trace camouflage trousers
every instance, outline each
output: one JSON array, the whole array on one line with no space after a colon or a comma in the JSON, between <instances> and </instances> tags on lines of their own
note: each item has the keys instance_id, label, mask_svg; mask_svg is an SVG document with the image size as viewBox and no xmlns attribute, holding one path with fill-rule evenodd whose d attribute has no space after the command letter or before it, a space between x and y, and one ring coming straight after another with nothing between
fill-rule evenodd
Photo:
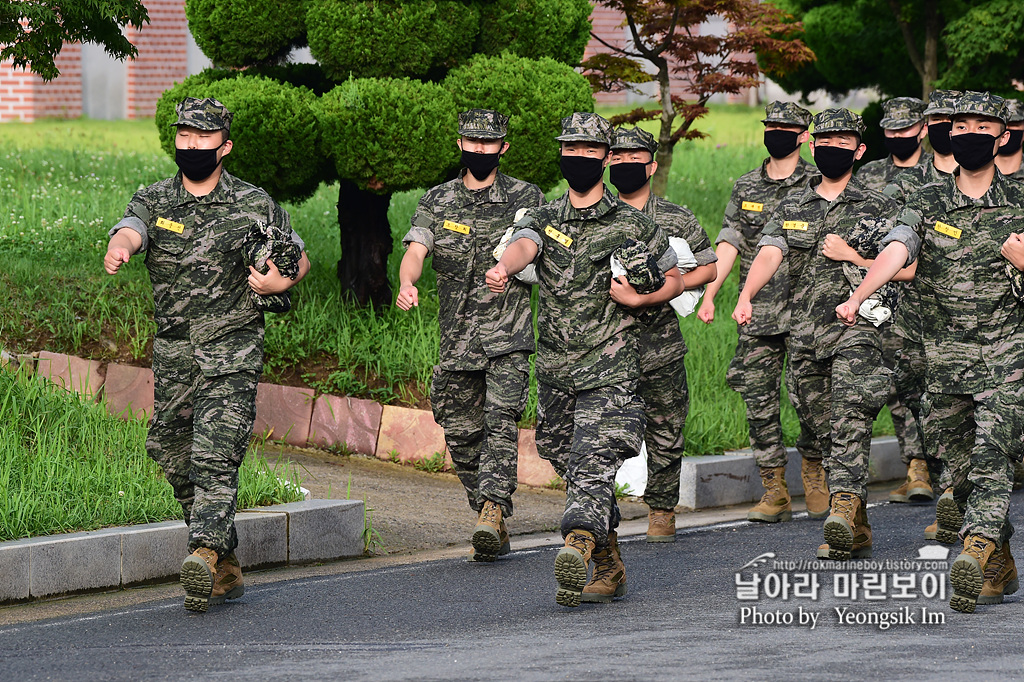
<instances>
[{"instance_id":1,"label":"camouflage trousers","mask_svg":"<svg viewBox=\"0 0 1024 682\"><path fill-rule=\"evenodd\" d=\"M455 470L466 491L470 507L478 513L487 499L497 503L505 517L513 516L512 496L517 486L518 442L518 422L526 405L529 387L529 353L516 352L489 359L487 369L472 371L449 371L435 367L431 389L431 404L435 420L443 429Z\"/></svg>"},{"instance_id":2,"label":"camouflage trousers","mask_svg":"<svg viewBox=\"0 0 1024 682\"><path fill-rule=\"evenodd\" d=\"M891 329L891 325L884 325L882 329L882 357L886 367L894 371L894 381L887 402L892 419L895 433L900 446L901 458L904 464L908 465L912 459L923 459L925 455L920 425L916 417L920 410L921 386L911 381L901 381L900 366L900 358L905 340Z\"/></svg>"},{"instance_id":3,"label":"camouflage trousers","mask_svg":"<svg viewBox=\"0 0 1024 682\"><path fill-rule=\"evenodd\" d=\"M749 440L757 466L761 468L786 467L788 457L783 441L781 422L781 390L787 347L787 334L759 336L749 336L741 333L734 357L730 363L726 377L728 385L740 394L746 405ZM812 460L821 460L821 450L814 437L801 438L797 444L802 456ZM787 378L787 387L792 401L794 393ZM808 429L802 427L801 434L810 433Z\"/></svg>"},{"instance_id":4,"label":"camouflage trousers","mask_svg":"<svg viewBox=\"0 0 1024 682\"><path fill-rule=\"evenodd\" d=\"M1000 544L1012 536L1013 528L1008 518L1009 498L1013 480L1012 462L1021 456L1020 444L1024 438L1024 414L1020 411L1024 401L1024 381L1018 380L999 385L995 388L976 395L926 393L922 402L926 442L936 442L938 452L949 472L955 501L965 516L960 539L973 534L981 535Z\"/></svg>"},{"instance_id":5,"label":"camouflage trousers","mask_svg":"<svg viewBox=\"0 0 1024 682\"><path fill-rule=\"evenodd\" d=\"M155 377L154 414L146 442L147 452L161 467L182 508L189 533L188 547L189 553L202 546L212 549L222 556L234 550L238 543L234 521L237 502L238 472L253 432L256 392L259 372L241 372L206 378L193 361L190 384L184 384L159 376Z\"/></svg>"},{"instance_id":6,"label":"camouflage trousers","mask_svg":"<svg viewBox=\"0 0 1024 682\"><path fill-rule=\"evenodd\" d=\"M615 498L615 476L624 461L639 454L645 427L644 402L635 391L636 385L612 386L569 392L538 381L538 420L536 432L536 443L540 457L550 462L556 472L566 482L566 503L561 525L562 537L575 528L593 533L598 547L608 546L607 533L616 528L621 518Z\"/></svg>"},{"instance_id":7,"label":"camouflage trousers","mask_svg":"<svg viewBox=\"0 0 1024 682\"><path fill-rule=\"evenodd\" d=\"M920 440L920 450L927 464L932 485L943 491L951 486L950 476L937 451L937 444L926 439L923 425L922 402L925 391L926 356L923 344L901 337L899 344L899 348L895 355L894 380L895 392L902 396L903 402L911 414L916 426L917 436ZM910 464L906 456L908 451L901 439L901 452L904 463ZM894 415L894 427L897 420ZM897 438L900 433L897 427Z\"/></svg>"},{"instance_id":8,"label":"camouflage trousers","mask_svg":"<svg viewBox=\"0 0 1024 682\"><path fill-rule=\"evenodd\" d=\"M688 387L683 355L672 362L644 373L638 384L638 392L645 404L646 427L644 435L647 451L647 465L648 475L644 498L645 504L654 509L672 509L679 503L680 476L681 462L685 448L684 427L689 405Z\"/></svg>"},{"instance_id":9,"label":"camouflage trousers","mask_svg":"<svg viewBox=\"0 0 1024 682\"><path fill-rule=\"evenodd\" d=\"M874 419L889 395L892 372L882 364L880 348L867 345L853 345L840 348L832 358L822 360L796 353L790 356L791 394L796 396L795 404L803 427L809 429L823 456L830 493L851 492L866 500L870 444Z\"/></svg>"}]
</instances>

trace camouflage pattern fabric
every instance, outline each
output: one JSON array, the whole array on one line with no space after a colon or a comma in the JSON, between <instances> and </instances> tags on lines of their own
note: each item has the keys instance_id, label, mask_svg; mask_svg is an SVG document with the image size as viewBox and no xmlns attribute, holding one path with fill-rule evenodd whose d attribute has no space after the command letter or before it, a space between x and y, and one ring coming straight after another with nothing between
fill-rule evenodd
<instances>
[{"instance_id":1,"label":"camouflage pattern fabric","mask_svg":"<svg viewBox=\"0 0 1024 682\"><path fill-rule=\"evenodd\" d=\"M746 173L736 181L724 214L723 225L715 242L727 242L739 251L740 269L740 291L744 285L750 265L755 256L762 231L768 219L786 196L802 188L811 177L818 176L817 168L800 158L794 173L784 180L774 180L767 175L767 158L758 169ZM788 303L789 295L789 283L788 264L784 262L774 276L752 301L752 320L738 330L741 336L769 336L788 332L790 319Z\"/></svg>"},{"instance_id":2,"label":"camouflage pattern fabric","mask_svg":"<svg viewBox=\"0 0 1024 682\"><path fill-rule=\"evenodd\" d=\"M896 130L904 129L923 121L925 104L922 100L914 97L895 97L887 100L882 104L883 110L883 116L880 122L881 129Z\"/></svg>"},{"instance_id":3,"label":"camouflage pattern fabric","mask_svg":"<svg viewBox=\"0 0 1024 682\"><path fill-rule=\"evenodd\" d=\"M954 101L952 117L972 114L1001 119L1005 124L1007 112L1004 105L1005 99L989 92L965 91Z\"/></svg>"},{"instance_id":4,"label":"camouflage pattern fabric","mask_svg":"<svg viewBox=\"0 0 1024 682\"><path fill-rule=\"evenodd\" d=\"M613 252L613 256L621 265L625 271L627 280L637 293L645 295L659 290L666 282L665 274L661 269L655 256L647 249L646 245L631 238L627 238L620 247Z\"/></svg>"},{"instance_id":5,"label":"camouflage pattern fabric","mask_svg":"<svg viewBox=\"0 0 1024 682\"><path fill-rule=\"evenodd\" d=\"M812 134L816 135L825 133L844 132L853 132L861 136L866 132L866 127L861 116L845 108L831 108L818 113L812 119Z\"/></svg>"},{"instance_id":6,"label":"camouflage pattern fabric","mask_svg":"<svg viewBox=\"0 0 1024 682\"><path fill-rule=\"evenodd\" d=\"M261 274L267 274L269 267L266 260L271 260L282 275L293 280L299 275L299 263L302 251L298 245L290 239L290 235L262 222L256 221L250 227L243 244L243 257L246 265L251 265ZM290 291L269 295L262 295L249 291L256 308L269 312L280 313L286 312L291 308Z\"/></svg>"},{"instance_id":7,"label":"camouflage pattern fabric","mask_svg":"<svg viewBox=\"0 0 1024 682\"><path fill-rule=\"evenodd\" d=\"M258 221L288 235L301 246L301 240L291 230L288 215L261 189L223 172L215 190L199 199L184 190L180 174L138 191L129 203L123 218L110 232L130 228L141 234L154 296L156 331L153 346L153 369L156 381L154 415L147 443L148 454L162 464L189 521L189 547L208 546L222 554L234 548L234 513L238 467L252 432L256 384L262 371L264 326L263 313L254 306L247 281L249 270L243 258L243 244L251 226Z\"/></svg>"},{"instance_id":8,"label":"camouflage pattern fabric","mask_svg":"<svg viewBox=\"0 0 1024 682\"><path fill-rule=\"evenodd\" d=\"M738 339L736 352L727 370L726 379L729 386L740 394L745 401L749 440L757 466L761 468L773 468L785 466L788 460L786 449L783 444L780 412L782 379L786 353L787 334L751 336L741 334Z\"/></svg>"},{"instance_id":9,"label":"camouflage pattern fabric","mask_svg":"<svg viewBox=\"0 0 1024 682\"><path fill-rule=\"evenodd\" d=\"M866 163L855 174L862 185L874 191L882 192L901 175L915 168L927 165L933 166L933 154L929 152L922 152L918 161L914 166L908 167L896 166L893 155Z\"/></svg>"},{"instance_id":10,"label":"camouflage pattern fabric","mask_svg":"<svg viewBox=\"0 0 1024 682\"><path fill-rule=\"evenodd\" d=\"M491 358L486 369L471 371L448 371L435 366L431 388L431 404L435 420L443 429L455 470L466 491L471 509L479 513L485 501L490 500L500 505L504 518L513 516L512 496L517 486L518 424L526 405L529 387L529 353L520 351Z\"/></svg>"},{"instance_id":11,"label":"camouflage pattern fabric","mask_svg":"<svg viewBox=\"0 0 1024 682\"><path fill-rule=\"evenodd\" d=\"M876 245L888 231L897 204L878 193L866 189L853 177L835 201L829 202L816 193L815 189L822 179L818 176L810 180L809 184L783 201L772 215L763 231L759 247L770 245L780 248L789 264L792 314L790 333L790 353L802 352L822 360L833 355L841 343L848 347L858 344L879 347L880 341L877 329L869 322L858 316L852 326L847 327L836 319L835 306L848 298L850 291L842 263L824 257L821 252L823 240L828 233L837 234L866 258L872 259L877 256Z\"/></svg>"},{"instance_id":12,"label":"camouflage pattern fabric","mask_svg":"<svg viewBox=\"0 0 1024 682\"><path fill-rule=\"evenodd\" d=\"M899 283L889 282L880 287L868 300L877 302L879 306L888 309L892 315L898 310L900 299ZM869 269L849 262L843 262L843 273L849 285L851 293L861 284ZM870 249L866 246L859 248L850 244L858 251Z\"/></svg>"},{"instance_id":13,"label":"camouflage pattern fabric","mask_svg":"<svg viewBox=\"0 0 1024 682\"><path fill-rule=\"evenodd\" d=\"M181 507L189 530L188 549L189 554L199 547L209 547L222 556L234 551L238 543L234 520L237 501L238 471L252 436L256 410L255 401L259 372L246 371L207 378L197 363L193 363L188 384L156 374L154 392L154 413L146 443L147 452L161 467Z\"/></svg>"},{"instance_id":14,"label":"camouflage pattern fabric","mask_svg":"<svg viewBox=\"0 0 1024 682\"><path fill-rule=\"evenodd\" d=\"M566 195L544 206L531 210L519 221L512 242L526 237L538 245L537 272L540 281L536 372L539 380L569 392L635 382L640 374L639 342L633 310L617 305L610 297L610 256L628 237L645 244L650 252L658 255L658 263L663 273L676 266L677 258L664 231L642 213L619 201L607 189L595 205L582 209L573 208Z\"/></svg>"},{"instance_id":15,"label":"camouflage pattern fabric","mask_svg":"<svg viewBox=\"0 0 1024 682\"><path fill-rule=\"evenodd\" d=\"M1011 262L1007 261L1004 264L1004 269L1011 284L1011 293L1018 302L1024 303L1024 272L1020 271Z\"/></svg>"},{"instance_id":16,"label":"camouflage pattern fabric","mask_svg":"<svg viewBox=\"0 0 1024 682\"><path fill-rule=\"evenodd\" d=\"M561 124L561 134L555 139L562 142L594 142L610 146L613 133L611 124L598 114L590 112L576 112L571 115L562 119Z\"/></svg>"},{"instance_id":17,"label":"camouflage pattern fabric","mask_svg":"<svg viewBox=\"0 0 1024 682\"><path fill-rule=\"evenodd\" d=\"M625 128L627 127L620 127L615 129L612 140L611 150L644 150L650 152L652 156L652 161L660 145L651 133L639 127Z\"/></svg>"},{"instance_id":18,"label":"camouflage pattern fabric","mask_svg":"<svg viewBox=\"0 0 1024 682\"><path fill-rule=\"evenodd\" d=\"M928 102L923 113L926 117L932 115L943 115L948 116L953 113L953 106L955 102L963 93L957 90L933 90L929 95Z\"/></svg>"},{"instance_id":19,"label":"camouflage pattern fabric","mask_svg":"<svg viewBox=\"0 0 1024 682\"><path fill-rule=\"evenodd\" d=\"M598 548L608 545L608 531L616 529L621 518L614 494L615 476L624 461L638 454L645 429L644 402L636 393L636 380L617 385L604 386L572 392L538 381L538 417L536 440L539 456L551 463L556 473L564 479L566 486L566 503L561 525L563 538L570 530L583 529L593 533Z\"/></svg>"},{"instance_id":20,"label":"camouflage pattern fabric","mask_svg":"<svg viewBox=\"0 0 1024 682\"><path fill-rule=\"evenodd\" d=\"M902 337L893 333L891 322L882 327L882 359L888 369L893 370L893 386L887 401L894 427L894 431L900 446L901 460L908 465L912 459L925 459L922 435L918 418L920 412L921 384L913 382L916 377L903 375L901 370L906 371L900 364L904 346L911 346ZM914 358L908 358L907 370ZM912 409L911 404L916 404Z\"/></svg>"},{"instance_id":21,"label":"camouflage pattern fabric","mask_svg":"<svg viewBox=\"0 0 1024 682\"><path fill-rule=\"evenodd\" d=\"M1008 123L1014 123L1024 121L1024 102L1014 98L1004 98L1004 120Z\"/></svg>"},{"instance_id":22,"label":"camouflage pattern fabric","mask_svg":"<svg viewBox=\"0 0 1024 682\"><path fill-rule=\"evenodd\" d=\"M810 125L812 118L811 113L807 110L792 102L773 101L767 104L765 108L766 117L762 119L762 123L767 124L771 123L787 125L800 126L806 128Z\"/></svg>"},{"instance_id":23,"label":"camouflage pattern fabric","mask_svg":"<svg viewBox=\"0 0 1024 682\"><path fill-rule=\"evenodd\" d=\"M689 399L684 357L680 355L675 361L652 369L644 367L637 391L645 404L646 427L643 436L647 447L647 465L648 477L643 499L648 506L655 509L672 509L679 503L681 463L685 450L684 428L689 406Z\"/></svg>"},{"instance_id":24,"label":"camouflage pattern fabric","mask_svg":"<svg viewBox=\"0 0 1024 682\"><path fill-rule=\"evenodd\" d=\"M479 139L503 139L507 133L509 117L494 110L478 109L472 109L458 114L458 134L463 137Z\"/></svg>"},{"instance_id":25,"label":"camouflage pattern fabric","mask_svg":"<svg viewBox=\"0 0 1024 682\"><path fill-rule=\"evenodd\" d=\"M491 358L510 353L535 350L529 286L517 280L510 280L506 291L500 295L489 291L484 273L494 266L493 250L512 223L518 209L543 205L545 199L538 187L503 174L499 171L490 187L474 191L467 189L460 177L437 186L423 195L412 218L411 228L402 241L406 245L416 242L424 245L433 257L440 306L438 317L440 332L439 364L442 369L453 371L483 370L487 367Z\"/></svg>"},{"instance_id":26,"label":"camouflage pattern fabric","mask_svg":"<svg viewBox=\"0 0 1024 682\"><path fill-rule=\"evenodd\" d=\"M229 131L233 115L222 103L213 98L200 98L186 97L176 107L177 119L171 126L185 126L207 131L222 130Z\"/></svg>"}]
</instances>

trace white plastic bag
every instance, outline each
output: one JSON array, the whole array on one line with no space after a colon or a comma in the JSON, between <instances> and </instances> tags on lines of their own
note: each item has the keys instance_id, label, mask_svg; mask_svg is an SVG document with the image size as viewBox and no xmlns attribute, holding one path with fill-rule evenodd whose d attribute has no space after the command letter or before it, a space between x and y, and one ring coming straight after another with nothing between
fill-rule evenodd
<instances>
[{"instance_id":1,"label":"white plastic bag","mask_svg":"<svg viewBox=\"0 0 1024 682\"><path fill-rule=\"evenodd\" d=\"M536 273L536 265L532 263L526 266L523 270L513 276L528 285L539 284L539 279ZM492 253L496 261L499 261L505 250L511 241L511 238L516 230L514 225L507 229L498 244L494 249ZM521 208L516 212L513 223L518 222L525 214L527 209Z\"/></svg>"},{"instance_id":2,"label":"white plastic bag","mask_svg":"<svg viewBox=\"0 0 1024 682\"><path fill-rule=\"evenodd\" d=\"M705 291L705 287L701 285L698 289L686 290L670 301L670 304L679 316L685 317L693 313ZM678 261L677 266L681 273L691 272L697 266L697 262L686 240L679 237L669 237L670 244L677 255Z\"/></svg>"}]
</instances>

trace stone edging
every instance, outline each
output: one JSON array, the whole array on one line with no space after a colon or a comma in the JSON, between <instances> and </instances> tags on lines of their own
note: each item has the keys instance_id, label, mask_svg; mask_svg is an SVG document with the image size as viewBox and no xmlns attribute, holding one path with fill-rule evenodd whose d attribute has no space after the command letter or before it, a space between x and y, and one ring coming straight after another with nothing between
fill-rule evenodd
<instances>
[{"instance_id":1,"label":"stone edging","mask_svg":"<svg viewBox=\"0 0 1024 682\"><path fill-rule=\"evenodd\" d=\"M0 605L88 591L116 589L145 583L164 582L177 578L182 560L187 554L187 530L182 520L18 540L0 543ZM363 556L364 502L357 500L310 500L242 511L235 515L239 544L235 553L244 569L299 564Z\"/></svg>"}]
</instances>

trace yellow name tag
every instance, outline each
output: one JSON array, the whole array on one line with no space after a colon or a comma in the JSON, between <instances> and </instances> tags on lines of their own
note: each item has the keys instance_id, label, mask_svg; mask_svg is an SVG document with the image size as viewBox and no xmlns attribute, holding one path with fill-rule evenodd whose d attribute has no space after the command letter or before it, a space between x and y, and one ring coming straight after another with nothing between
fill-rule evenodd
<instances>
[{"instance_id":1,"label":"yellow name tag","mask_svg":"<svg viewBox=\"0 0 1024 682\"><path fill-rule=\"evenodd\" d=\"M954 239L959 239L962 234L962 230L936 220L935 226L935 230Z\"/></svg>"},{"instance_id":2,"label":"yellow name tag","mask_svg":"<svg viewBox=\"0 0 1024 682\"><path fill-rule=\"evenodd\" d=\"M753 202L743 201L741 205L742 210L746 210L756 212L763 212L763 204Z\"/></svg>"},{"instance_id":3,"label":"yellow name tag","mask_svg":"<svg viewBox=\"0 0 1024 682\"><path fill-rule=\"evenodd\" d=\"M451 221L445 220L442 226L443 228L460 234L467 235L470 233L470 227L466 225L456 223Z\"/></svg>"},{"instance_id":4,"label":"yellow name tag","mask_svg":"<svg viewBox=\"0 0 1024 682\"><path fill-rule=\"evenodd\" d=\"M180 234L183 232L184 226L183 224L171 221L164 218L157 218L156 225L159 228L165 229Z\"/></svg>"},{"instance_id":5,"label":"yellow name tag","mask_svg":"<svg viewBox=\"0 0 1024 682\"><path fill-rule=\"evenodd\" d=\"M797 230L806 231L808 228L808 223L801 221L784 221L782 226L784 230Z\"/></svg>"},{"instance_id":6,"label":"yellow name tag","mask_svg":"<svg viewBox=\"0 0 1024 682\"><path fill-rule=\"evenodd\" d=\"M545 229L545 234L559 243L566 248L569 248L574 240L551 226L547 226Z\"/></svg>"}]
</instances>

